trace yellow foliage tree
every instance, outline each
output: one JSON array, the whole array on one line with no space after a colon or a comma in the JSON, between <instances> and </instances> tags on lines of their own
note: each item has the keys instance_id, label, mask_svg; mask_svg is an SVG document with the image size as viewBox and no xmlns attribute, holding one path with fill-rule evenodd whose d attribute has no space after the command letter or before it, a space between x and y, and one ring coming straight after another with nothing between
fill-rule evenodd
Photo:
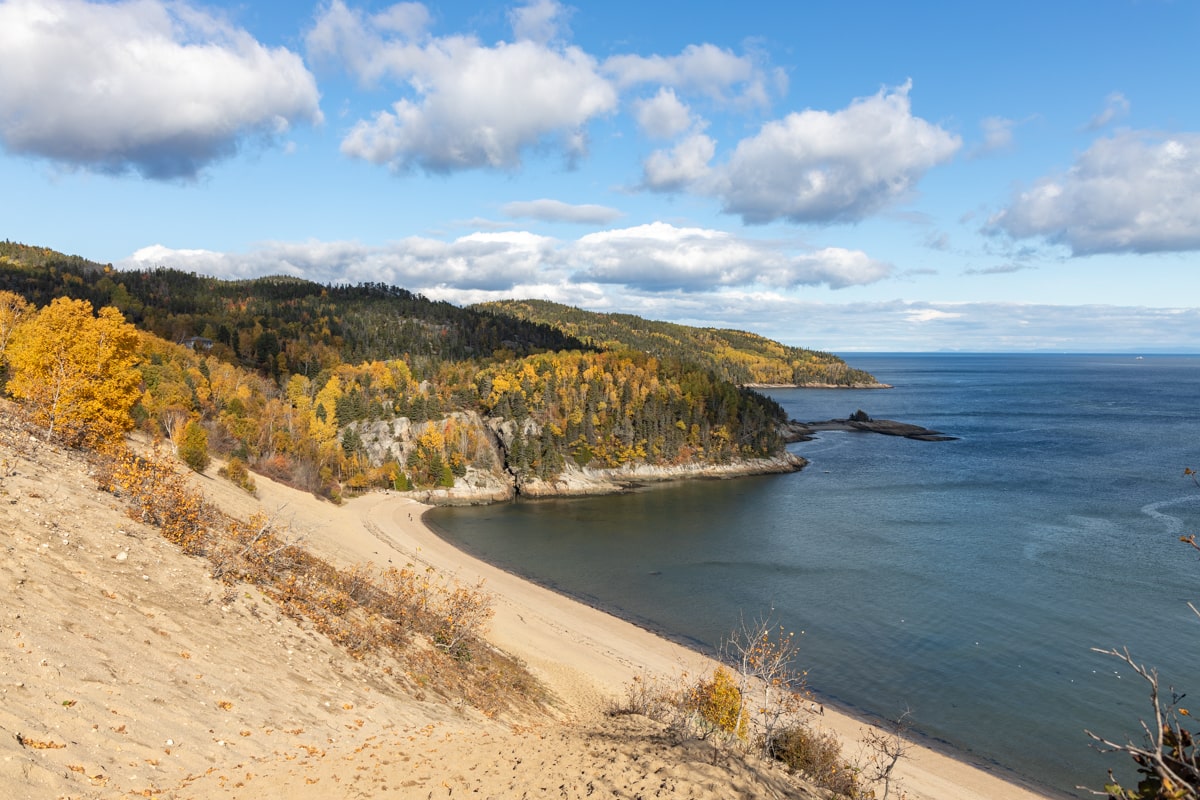
<instances>
[{"instance_id":1,"label":"yellow foliage tree","mask_svg":"<svg viewBox=\"0 0 1200 800\"><path fill-rule=\"evenodd\" d=\"M134 426L130 411L139 398L141 377L136 368L139 337L135 327L127 323L117 309L105 306L96 317L89 301L59 298L16 326L9 341L6 355L11 370L8 392L28 405L34 421L46 427L48 437L57 436L69 444L96 446L113 442Z\"/></svg>"},{"instance_id":2,"label":"yellow foliage tree","mask_svg":"<svg viewBox=\"0 0 1200 800\"><path fill-rule=\"evenodd\" d=\"M0 291L0 368L5 362L5 355L8 342L13 331L22 320L31 312L26 300L19 295L6 291Z\"/></svg>"}]
</instances>

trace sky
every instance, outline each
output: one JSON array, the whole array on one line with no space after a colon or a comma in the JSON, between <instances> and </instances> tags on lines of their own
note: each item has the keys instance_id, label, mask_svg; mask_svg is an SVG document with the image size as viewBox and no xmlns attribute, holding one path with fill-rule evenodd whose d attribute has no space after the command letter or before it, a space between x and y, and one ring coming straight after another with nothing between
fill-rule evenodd
<instances>
[{"instance_id":1,"label":"sky","mask_svg":"<svg viewBox=\"0 0 1200 800\"><path fill-rule=\"evenodd\" d=\"M791 344L839 353L874 351L1200 352L1200 3L1184 0L929 1L657 2L332 2L0 0L0 236L131 269L165 266L231 279L286 273L326 283L382 282L459 304L533 297L687 324L748 330Z\"/></svg>"}]
</instances>

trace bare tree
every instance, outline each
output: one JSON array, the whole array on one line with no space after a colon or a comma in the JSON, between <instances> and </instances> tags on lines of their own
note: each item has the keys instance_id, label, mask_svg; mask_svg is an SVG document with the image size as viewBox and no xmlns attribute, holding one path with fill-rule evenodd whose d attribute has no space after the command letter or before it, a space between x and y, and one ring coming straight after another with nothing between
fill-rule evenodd
<instances>
[{"instance_id":1,"label":"bare tree","mask_svg":"<svg viewBox=\"0 0 1200 800\"><path fill-rule=\"evenodd\" d=\"M736 670L739 677L742 709L747 712L765 752L769 752L773 739L782 726L801 709L808 696L806 685L806 672L797 668L798 646L794 633L786 630L775 622L772 613L748 622L743 616L739 625L721 647L723 658Z\"/></svg>"},{"instance_id":2,"label":"bare tree","mask_svg":"<svg viewBox=\"0 0 1200 800\"><path fill-rule=\"evenodd\" d=\"M881 800L887 800L893 783L892 773L897 764L909 751L911 744L907 737L911 720L911 709L906 709L902 714L882 727L873 727L865 732L862 740L867 750L867 761L863 768L863 776L872 783L881 783L883 787Z\"/></svg>"},{"instance_id":3,"label":"bare tree","mask_svg":"<svg viewBox=\"0 0 1200 800\"><path fill-rule=\"evenodd\" d=\"M1128 754L1138 766L1140 778L1136 789L1124 789L1109 770L1109 780L1103 791L1091 791L1097 795L1119 800L1200 800L1200 751L1196 746L1196 738L1200 735L1183 727L1183 720L1190 717L1189 711L1179 705L1185 695L1171 690L1169 703L1163 696L1157 671L1136 662L1127 648L1107 650L1092 648L1097 652L1120 659L1148 684L1154 717L1153 726L1142 719L1143 741L1140 745L1133 742L1117 743L1089 731L1085 731L1097 744L1102 751ZM1189 602L1189 607L1200 617L1200 612Z\"/></svg>"},{"instance_id":4,"label":"bare tree","mask_svg":"<svg viewBox=\"0 0 1200 800\"><path fill-rule=\"evenodd\" d=\"M1169 702L1163 693L1157 670L1136 662L1127 648L1092 649L1096 652L1115 657L1126 664L1149 685L1153 724L1141 719L1142 743L1112 741L1087 730L1086 734L1093 739L1101 751L1127 754L1135 763L1140 777L1136 789L1124 788L1109 769L1109 780L1102 791L1089 790L1095 795L1108 797L1112 800L1200 800L1200 750L1197 746L1200 730L1184 728L1184 721L1191 719L1191 713L1181 703L1185 695L1169 689ZM1195 534L1180 536L1181 541L1200 551ZM1186 468L1184 474L1200 487L1196 471ZM1188 607L1200 618L1200 609L1189 602Z\"/></svg>"}]
</instances>

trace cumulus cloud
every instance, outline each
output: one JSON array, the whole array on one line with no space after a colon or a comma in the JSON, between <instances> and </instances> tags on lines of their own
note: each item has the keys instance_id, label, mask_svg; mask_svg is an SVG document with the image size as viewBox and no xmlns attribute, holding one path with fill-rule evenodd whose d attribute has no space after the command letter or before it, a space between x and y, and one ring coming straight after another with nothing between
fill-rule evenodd
<instances>
[{"instance_id":1,"label":"cumulus cloud","mask_svg":"<svg viewBox=\"0 0 1200 800\"><path fill-rule=\"evenodd\" d=\"M693 124L693 116L688 106L678 99L674 90L663 86L654 97L639 99L634 102L635 117L642 132L653 138L668 139L678 135L689 129Z\"/></svg>"},{"instance_id":2,"label":"cumulus cloud","mask_svg":"<svg viewBox=\"0 0 1200 800\"><path fill-rule=\"evenodd\" d=\"M698 132L684 139L668 150L656 150L643 162L643 186L656 191L676 191L701 184L711 173L710 163L715 153L716 141Z\"/></svg>"},{"instance_id":3,"label":"cumulus cloud","mask_svg":"<svg viewBox=\"0 0 1200 800\"><path fill-rule=\"evenodd\" d=\"M12 153L42 157L68 165L114 174L133 171L152 179L191 178L212 162L234 155L246 140L272 140L298 122L320 123L317 84L298 55L282 48L268 48L224 20L189 5L151 0L105 3L76 0L11 0L0 5L0 142Z\"/></svg>"},{"instance_id":4,"label":"cumulus cloud","mask_svg":"<svg viewBox=\"0 0 1200 800\"><path fill-rule=\"evenodd\" d=\"M1106 97L1104 109L1090 120L1085 129L1094 131L1104 127L1112 122L1127 116L1130 110L1130 103L1121 92L1113 92Z\"/></svg>"},{"instance_id":5,"label":"cumulus cloud","mask_svg":"<svg viewBox=\"0 0 1200 800\"><path fill-rule=\"evenodd\" d=\"M576 46L552 46L540 40L560 11L555 3L536 3L514 12L514 20L527 38L485 46L472 36L414 37L410 31L384 27L376 16L368 16L336 0L322 13L307 37L309 52L316 58L337 60L364 81L397 80L406 86L408 95L395 101L390 108L356 123L341 143L342 153L401 171L417 167L434 173L476 168L516 168L524 152L538 146L557 146L570 160L585 154L587 122L616 108L618 92L598 71L597 61Z\"/></svg>"},{"instance_id":6,"label":"cumulus cloud","mask_svg":"<svg viewBox=\"0 0 1200 800\"><path fill-rule=\"evenodd\" d=\"M567 255L569 262L577 267L576 280L625 285L650 290L677 289L687 291L703 291L725 286L761 285L782 288L822 285L839 288L876 282L892 274L892 266L872 259L861 251L827 248L812 253L792 254L779 248L740 238L722 231L694 228L680 228L660 222L630 228L589 234L578 240Z\"/></svg>"},{"instance_id":7,"label":"cumulus cloud","mask_svg":"<svg viewBox=\"0 0 1200 800\"><path fill-rule=\"evenodd\" d=\"M565 222L585 224L608 224L623 215L621 211L606 206L591 204L582 204L574 205L551 199L541 199L532 201L516 201L505 204L500 210L507 216L513 218L529 218L549 222Z\"/></svg>"},{"instance_id":8,"label":"cumulus cloud","mask_svg":"<svg viewBox=\"0 0 1200 800\"><path fill-rule=\"evenodd\" d=\"M855 222L906 196L929 169L950 159L961 147L961 138L912 114L909 98L910 83L853 101L849 107L835 112L806 110L766 124L758 134L740 142L729 160L696 188L719 196L726 212L740 215L747 224L766 223L781 219L799 223Z\"/></svg>"},{"instance_id":9,"label":"cumulus cloud","mask_svg":"<svg viewBox=\"0 0 1200 800\"><path fill-rule=\"evenodd\" d=\"M1003 232L1015 238L1041 237L1050 242L1070 247L1072 254L1177 252L1200 250L1200 133L1169 135L1145 132L1132 132L1096 141L1066 172L1042 178L1027 190L1018 193L1006 208L993 216L986 227L989 232Z\"/></svg>"},{"instance_id":10,"label":"cumulus cloud","mask_svg":"<svg viewBox=\"0 0 1200 800\"><path fill-rule=\"evenodd\" d=\"M655 84L697 93L722 102L736 102L760 106L768 104L773 86L784 87L786 80L780 70L768 71L759 66L752 57L736 55L730 50L706 43L689 45L679 54L674 56L622 54L610 57L604 62L603 69L623 89L645 84Z\"/></svg>"}]
</instances>

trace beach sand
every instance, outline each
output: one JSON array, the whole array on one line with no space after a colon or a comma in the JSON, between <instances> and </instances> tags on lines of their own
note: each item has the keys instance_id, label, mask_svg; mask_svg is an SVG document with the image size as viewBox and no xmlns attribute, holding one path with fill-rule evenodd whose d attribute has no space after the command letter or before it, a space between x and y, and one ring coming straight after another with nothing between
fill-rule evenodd
<instances>
[{"instance_id":1,"label":"beach sand","mask_svg":"<svg viewBox=\"0 0 1200 800\"><path fill-rule=\"evenodd\" d=\"M675 745L660 724L639 716L608 717L604 712L636 676L697 675L713 667L707 658L635 626L487 565L447 545L420 521L426 507L394 493L376 493L336 506L258 477L258 499L211 475L192 478L217 505L242 517L260 509L291 527L313 551L340 564L427 565L470 585L482 580L496 607L487 637L498 647L522 659L557 701L554 715L531 721L492 719L453 700L398 694L377 663L355 661L245 587L230 590L211 579L205 562L184 556L150 529L128 519L117 500L95 490L95 479L78 458L40 444L11 447L0 447L0 541L7 550L0 567L0 589L6 596L0 626L0 796L15 798L103 797L226 798L449 797L508 798L642 797L749 798L822 796L798 786L773 764L725 757L706 741ZM910 800L971 800L1046 797L923 746L913 746L895 770L898 786ZM838 732L848 756L856 754L864 723L829 708L811 724Z\"/></svg>"}]
</instances>

